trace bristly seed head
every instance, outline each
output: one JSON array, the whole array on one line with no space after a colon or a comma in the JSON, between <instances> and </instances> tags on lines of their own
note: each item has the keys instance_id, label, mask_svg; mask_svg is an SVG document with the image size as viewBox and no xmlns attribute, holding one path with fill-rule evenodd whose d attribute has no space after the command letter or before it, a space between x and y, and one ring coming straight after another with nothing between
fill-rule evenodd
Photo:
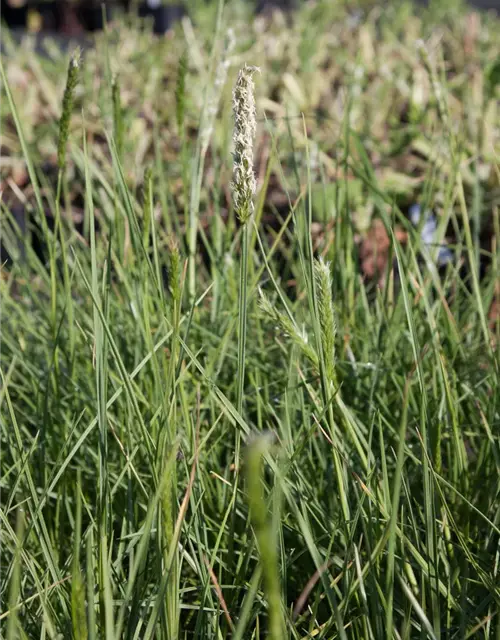
<instances>
[{"instance_id":1,"label":"bristly seed head","mask_svg":"<svg viewBox=\"0 0 500 640\"><path fill-rule=\"evenodd\" d=\"M171 236L168 240L169 254L169 263L168 267L169 275L169 282L172 298L174 302L179 303L181 299L181 260L178 242L175 237Z\"/></svg>"},{"instance_id":2,"label":"bristly seed head","mask_svg":"<svg viewBox=\"0 0 500 640\"><path fill-rule=\"evenodd\" d=\"M314 262L314 275L316 282L318 301L319 322L321 331L321 336L322 348L326 371L330 381L336 386L336 366L335 341L337 329L332 297L332 290L331 269L330 264L320 258Z\"/></svg>"},{"instance_id":3,"label":"bristly seed head","mask_svg":"<svg viewBox=\"0 0 500 640\"><path fill-rule=\"evenodd\" d=\"M253 72L260 71L258 67L245 65L240 71L233 92L233 113L235 121L233 139L234 144L233 161L233 179L232 186L234 205L239 219L244 225L253 214L254 208L253 197L256 190L256 181L253 166L253 147L256 130L256 110L254 93Z\"/></svg>"},{"instance_id":4,"label":"bristly seed head","mask_svg":"<svg viewBox=\"0 0 500 640\"><path fill-rule=\"evenodd\" d=\"M119 79L117 75L115 75L112 80L112 92L113 114L113 126L116 149L119 157L122 157L124 133L123 111L121 103L120 88Z\"/></svg>"},{"instance_id":5,"label":"bristly seed head","mask_svg":"<svg viewBox=\"0 0 500 640\"><path fill-rule=\"evenodd\" d=\"M69 126L73 104L74 91L78 81L78 76L81 57L81 53L78 47L71 57L67 74L67 78L62 107L62 113L59 125L58 154L58 165L61 170L64 169L66 157L66 147L69 135Z\"/></svg>"}]
</instances>

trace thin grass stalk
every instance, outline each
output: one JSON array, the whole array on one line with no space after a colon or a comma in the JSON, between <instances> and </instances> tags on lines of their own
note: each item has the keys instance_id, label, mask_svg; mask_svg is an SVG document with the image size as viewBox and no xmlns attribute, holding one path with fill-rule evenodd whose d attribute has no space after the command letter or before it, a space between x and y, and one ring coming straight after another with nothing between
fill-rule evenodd
<instances>
[{"instance_id":1,"label":"thin grass stalk","mask_svg":"<svg viewBox=\"0 0 500 640\"><path fill-rule=\"evenodd\" d=\"M181 158L182 178L184 201L184 218L187 222L189 218L189 165L188 148L185 122L186 100L186 80L188 68L188 56L186 48L180 58L177 71L176 88L175 92L176 104L176 115L177 133L181 141Z\"/></svg>"},{"instance_id":2,"label":"thin grass stalk","mask_svg":"<svg viewBox=\"0 0 500 640\"><path fill-rule=\"evenodd\" d=\"M121 163L123 163L123 149L124 133L123 110L121 102L120 87L118 76L115 75L112 80L112 93L113 115L113 130L116 148L118 157Z\"/></svg>"},{"instance_id":3,"label":"thin grass stalk","mask_svg":"<svg viewBox=\"0 0 500 640\"><path fill-rule=\"evenodd\" d=\"M241 249L240 272L239 285L238 316L239 320L238 327L238 363L237 386L237 399L236 408L241 415L243 410L245 375L246 345L247 317L247 285L249 234L250 232L249 225L244 223L241 233ZM239 457L239 441L235 455L237 461Z\"/></svg>"},{"instance_id":4,"label":"thin grass stalk","mask_svg":"<svg viewBox=\"0 0 500 640\"><path fill-rule=\"evenodd\" d=\"M86 573L87 595L87 612L88 636L89 640L95 640L97 627L96 622L95 595L94 555L93 542L93 528L90 528L86 540Z\"/></svg>"},{"instance_id":5,"label":"thin grass stalk","mask_svg":"<svg viewBox=\"0 0 500 640\"><path fill-rule=\"evenodd\" d=\"M95 374L96 380L99 435L98 509L97 516L98 540L98 574L100 623L102 632L106 634L106 638L114 638L113 607L108 562L108 516L109 512L108 459L108 442L107 433L108 429L106 403L106 363L104 358L105 346L105 335L101 315L103 311L98 281L96 235L92 188L88 160L85 132L83 138L85 165L86 203L89 208L92 280L91 285L92 296L95 302L93 306L93 318L95 349Z\"/></svg>"},{"instance_id":6,"label":"thin grass stalk","mask_svg":"<svg viewBox=\"0 0 500 640\"><path fill-rule=\"evenodd\" d=\"M247 471L248 496L251 518L259 550L259 556L264 582L265 593L268 605L268 632L271 640L285 640L285 624L282 612L281 591L276 538L273 528L267 517L267 505L262 486L263 482L262 466L264 455L269 453L270 445L270 439L268 435L258 437L249 445L246 459Z\"/></svg>"},{"instance_id":7,"label":"thin grass stalk","mask_svg":"<svg viewBox=\"0 0 500 640\"><path fill-rule=\"evenodd\" d=\"M22 542L24 534L25 516L22 508L18 508L16 520L15 543L15 548L12 575L11 573L10 582L8 605L10 613L6 631L6 636L7 640L13 640L21 636L22 634L18 616L18 602L20 593L21 581L21 568L22 564L21 560Z\"/></svg>"},{"instance_id":8,"label":"thin grass stalk","mask_svg":"<svg viewBox=\"0 0 500 640\"><path fill-rule=\"evenodd\" d=\"M254 212L254 204L253 200L256 189L256 183L253 168L253 147L256 129L256 116L254 88L252 77L257 68L246 65L240 70L233 94L233 113L235 121L233 140L234 140L234 172L232 187L235 211L242 226L241 235L241 252L239 298L238 303L239 326L238 337L238 364L236 404L237 411L241 414L243 406L247 312L247 289L249 234L249 224Z\"/></svg>"},{"instance_id":9,"label":"thin grass stalk","mask_svg":"<svg viewBox=\"0 0 500 640\"><path fill-rule=\"evenodd\" d=\"M152 170L149 166L144 173L144 188L143 195L144 199L143 208L143 227L142 242L145 249L147 252L149 249L150 235L152 221L154 212L153 197Z\"/></svg>"},{"instance_id":10,"label":"thin grass stalk","mask_svg":"<svg viewBox=\"0 0 500 640\"><path fill-rule=\"evenodd\" d=\"M55 221L53 254L55 257L58 235L61 249L61 254L63 273L63 279L65 295L65 305L67 309L69 331L70 377L73 373L75 346L73 300L71 290L71 280L69 272L68 259L61 216L60 204L63 184L66 167L66 151L69 135L69 129L74 99L74 93L79 77L79 71L81 60L81 51L77 48L71 57L68 69L66 85L63 98L62 113L59 125L58 150L58 175L55 204ZM55 328L57 321L57 304L55 286L57 285L53 282L53 292L52 305L53 325ZM58 360L57 355L54 361L57 367Z\"/></svg>"},{"instance_id":11,"label":"thin grass stalk","mask_svg":"<svg viewBox=\"0 0 500 640\"><path fill-rule=\"evenodd\" d=\"M58 174L55 208L55 228L54 241L57 245L57 236L59 236L59 241L61 249L61 257L63 273L63 283L65 295L65 308L68 316L69 338L69 363L70 377L73 373L75 353L74 312L71 288L71 279L69 271L68 256L66 246L66 241L64 235L64 231L61 219L60 203L61 193L61 189L64 177L64 169L59 169ZM56 322L57 307L56 300L54 297L53 308L53 312ZM56 366L58 360L56 356L55 360Z\"/></svg>"},{"instance_id":12,"label":"thin grass stalk","mask_svg":"<svg viewBox=\"0 0 500 640\"><path fill-rule=\"evenodd\" d=\"M76 511L75 520L72 571L71 596L72 622L73 633L75 640L87 640L88 636L88 631L85 607L85 589L79 561L81 534L82 518L81 483L81 471L79 468L77 472L76 494Z\"/></svg>"},{"instance_id":13,"label":"thin grass stalk","mask_svg":"<svg viewBox=\"0 0 500 640\"><path fill-rule=\"evenodd\" d=\"M400 422L400 427L397 454L396 468L394 474L392 500L389 527L388 556L386 580L386 594L387 598L386 617L386 636L388 640L393 638L394 594L395 557L397 537L396 534L403 473L403 469L405 457L405 450L410 380L406 382L403 403L403 411Z\"/></svg>"},{"instance_id":14,"label":"thin grass stalk","mask_svg":"<svg viewBox=\"0 0 500 640\"><path fill-rule=\"evenodd\" d=\"M312 243L311 227L312 223L312 190L309 151L308 144L306 148L307 160L308 198L304 212L305 224L303 241L305 245L303 261L303 267L310 311L313 321L313 326L318 356L321 389L329 427L332 439L337 430L332 403L333 381L329 378L325 359L325 347L324 340L326 327L322 327L319 306L319 298ZM332 450L333 460L338 486L339 497L344 520L343 526L347 527L350 520L350 511L347 497L346 482L338 449L333 443ZM307 133L304 121L304 133L307 141ZM327 300L323 300L324 305L331 304ZM325 296L327 291L322 291Z\"/></svg>"},{"instance_id":15,"label":"thin grass stalk","mask_svg":"<svg viewBox=\"0 0 500 640\"><path fill-rule=\"evenodd\" d=\"M161 528L163 532L162 549L164 570L169 570L169 575L166 587L166 622L168 637L174 640L178 639L180 606L179 599L179 556L177 548L172 546L177 516L177 478L175 457L166 476L162 476L161 472L166 458L170 459L172 449L175 445L177 436L176 431L176 392L175 394L177 363L180 346L179 338L180 330L182 290L181 273L181 264L179 250L176 240L171 239L169 245L169 282L170 286L172 323L173 327L165 397L166 427L163 444L160 448L161 453L160 458L161 466L158 470L158 478L162 478L163 485L162 496ZM173 556L170 561L169 554L173 547Z\"/></svg>"},{"instance_id":16,"label":"thin grass stalk","mask_svg":"<svg viewBox=\"0 0 500 640\"><path fill-rule=\"evenodd\" d=\"M254 211L253 199L256 188L256 183L253 168L253 147L256 129L256 114L253 82L252 77L257 68L246 65L240 70L233 92L233 114L235 122L233 136L234 147L233 160L233 176L232 189L235 212L241 224L241 250L238 298L238 351L236 393L236 408L238 415L242 416L244 400L247 317L247 290L248 266L249 230ZM234 530L236 522L236 500L238 488L240 463L241 434L239 429L236 429L235 440L234 465L235 472L231 503L231 520L228 553L228 563L231 568L234 558Z\"/></svg>"}]
</instances>

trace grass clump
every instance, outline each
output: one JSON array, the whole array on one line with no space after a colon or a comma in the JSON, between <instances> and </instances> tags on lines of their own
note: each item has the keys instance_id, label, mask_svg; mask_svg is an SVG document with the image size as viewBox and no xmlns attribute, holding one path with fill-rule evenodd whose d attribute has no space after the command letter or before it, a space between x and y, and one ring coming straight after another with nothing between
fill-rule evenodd
<instances>
[{"instance_id":1,"label":"grass clump","mask_svg":"<svg viewBox=\"0 0 500 640\"><path fill-rule=\"evenodd\" d=\"M499 544L499 357L498 270L500 245L497 89L489 75L500 49L492 34L499 21L457 10L452 19L403 3L390 10L366 9L360 24L342 3L307 4L288 24L280 14L250 23L244 4L201 5L169 39L156 39L127 23L112 24L78 64L78 82L72 78L72 103L65 95L68 60L52 48L43 59L19 47L2 59L2 247L9 256L2 268L1 430L2 624L7 638L259 638L497 638L500 632ZM425 216L414 226L408 208L417 202ZM422 229L431 214L436 218L431 242ZM440 265L434 260L445 242L451 259ZM255 89L246 60L261 68ZM366 268L367 254L378 269Z\"/></svg>"}]
</instances>

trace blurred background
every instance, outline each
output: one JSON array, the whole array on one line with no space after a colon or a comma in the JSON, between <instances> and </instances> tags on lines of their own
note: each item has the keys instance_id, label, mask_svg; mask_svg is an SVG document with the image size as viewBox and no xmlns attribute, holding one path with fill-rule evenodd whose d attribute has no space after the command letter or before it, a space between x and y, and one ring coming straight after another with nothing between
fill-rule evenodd
<instances>
[{"instance_id":1,"label":"blurred background","mask_svg":"<svg viewBox=\"0 0 500 640\"><path fill-rule=\"evenodd\" d=\"M1 0L1 13L2 23L12 29L20 29L35 33L48 31L73 36L81 33L97 31L103 29L103 15L109 20L116 14L127 12L132 15L150 19L153 31L158 34L165 33L184 15L190 12L193 7L200 4L200 0L108 0L103 3L98 0ZM268 12L277 8L288 11L298 7L304 0L247 0L249 4L253 4L257 13ZM467 0L470 7L500 11L500 0ZM357 7L371 4L362 0L352 5ZM445 6L449 3L434 0L435 5ZM432 4L433 0L416 0L421 3Z\"/></svg>"}]
</instances>

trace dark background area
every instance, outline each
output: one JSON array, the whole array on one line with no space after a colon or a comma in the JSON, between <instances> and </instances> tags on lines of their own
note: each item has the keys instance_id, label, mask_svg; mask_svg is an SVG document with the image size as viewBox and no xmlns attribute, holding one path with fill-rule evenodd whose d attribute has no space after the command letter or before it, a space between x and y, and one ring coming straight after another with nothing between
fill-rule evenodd
<instances>
[{"instance_id":1,"label":"dark background area","mask_svg":"<svg viewBox=\"0 0 500 640\"><path fill-rule=\"evenodd\" d=\"M2 23L13 29L26 29L30 31L50 31L69 35L100 30L103 24L101 2L97 0L83 0L72 2L65 0L1 0L1 15ZM141 17L151 17L154 30L157 34L165 33L184 13L188 2L170 3L164 7L160 0L147 0L139 4L138 10ZM303 0L253 0L257 13L272 10L275 6L288 11L300 5ZM500 0L468 0L471 7L500 11ZM113 7L119 6L129 8L130 0L111 0L105 3L108 19L112 17ZM423 4L428 4L428 0L415 0Z\"/></svg>"},{"instance_id":2,"label":"dark background area","mask_svg":"<svg viewBox=\"0 0 500 640\"><path fill-rule=\"evenodd\" d=\"M484 9L495 9L498 11L500 8L500 0L472 0L468 3L473 6Z\"/></svg>"}]
</instances>

